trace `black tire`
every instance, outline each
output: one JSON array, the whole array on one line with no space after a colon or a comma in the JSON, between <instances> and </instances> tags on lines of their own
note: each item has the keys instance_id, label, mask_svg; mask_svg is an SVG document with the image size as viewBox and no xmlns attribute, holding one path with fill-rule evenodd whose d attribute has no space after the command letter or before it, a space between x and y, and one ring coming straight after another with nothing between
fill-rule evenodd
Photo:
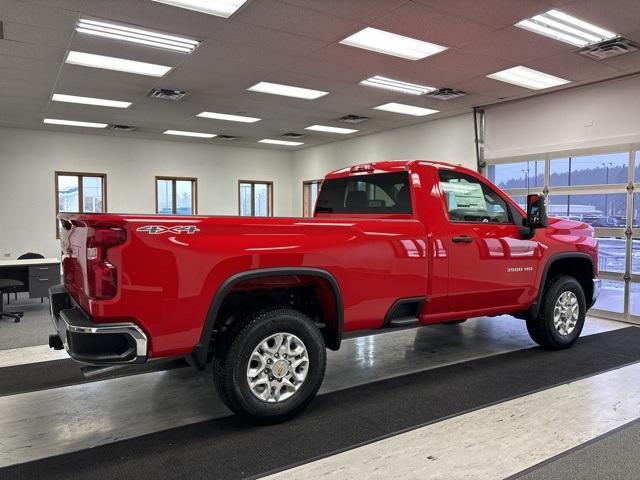
<instances>
[{"instance_id":1,"label":"black tire","mask_svg":"<svg viewBox=\"0 0 640 480\"><path fill-rule=\"evenodd\" d=\"M264 424L278 423L290 419L302 411L314 398L323 380L326 363L326 351L322 334L314 322L299 310L283 307L270 307L247 317L233 326L216 342L213 358L213 377L216 388L223 402L236 414L257 423ZM293 334L303 342L308 354L309 364L307 375L298 390L289 398L273 403L262 400L252 393L247 378L247 368L253 351L261 341L273 334L281 332Z\"/></svg>"},{"instance_id":2,"label":"black tire","mask_svg":"<svg viewBox=\"0 0 640 480\"><path fill-rule=\"evenodd\" d=\"M467 321L467 319L458 319L460 320L449 321L444 324L448 325L454 325L461 324Z\"/></svg>"},{"instance_id":3,"label":"black tire","mask_svg":"<svg viewBox=\"0 0 640 480\"><path fill-rule=\"evenodd\" d=\"M544 291L541 305L537 317L527 319L527 328L532 340L545 349L556 350L568 348L578 339L583 328L586 314L586 304L584 292L580 284L575 278L568 276L557 276L548 281ZM557 302L561 295L567 291L572 292L576 297L579 310L575 327L569 334L563 335L554 327L554 310Z\"/></svg>"}]
</instances>

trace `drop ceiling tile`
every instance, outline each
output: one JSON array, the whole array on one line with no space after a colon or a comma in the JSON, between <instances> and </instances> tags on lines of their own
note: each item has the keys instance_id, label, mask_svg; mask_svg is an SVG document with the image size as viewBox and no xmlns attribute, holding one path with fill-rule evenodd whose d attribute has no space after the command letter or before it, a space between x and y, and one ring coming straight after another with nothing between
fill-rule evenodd
<instances>
[{"instance_id":1,"label":"drop ceiling tile","mask_svg":"<svg viewBox=\"0 0 640 480\"><path fill-rule=\"evenodd\" d=\"M16 56L44 60L53 60L59 63L61 63L64 58L64 49L60 48L44 46L8 40L0 40L0 55Z\"/></svg>"},{"instance_id":2,"label":"drop ceiling tile","mask_svg":"<svg viewBox=\"0 0 640 480\"><path fill-rule=\"evenodd\" d=\"M34 44L49 47L66 48L72 33L72 29L45 28L5 21L3 24L4 35L5 39L28 44Z\"/></svg>"},{"instance_id":3,"label":"drop ceiling tile","mask_svg":"<svg viewBox=\"0 0 640 480\"><path fill-rule=\"evenodd\" d=\"M416 0L416 2L431 8L442 11L469 19L495 27L500 28L512 25L523 19L528 18L551 9L550 5L547 1L539 0L491 0L490 2L474 0Z\"/></svg>"},{"instance_id":4,"label":"drop ceiling tile","mask_svg":"<svg viewBox=\"0 0 640 480\"><path fill-rule=\"evenodd\" d=\"M27 3L34 4L40 6L45 6L74 11L76 12L80 11L81 7L85 2L85 0L21 0Z\"/></svg>"},{"instance_id":5,"label":"drop ceiling tile","mask_svg":"<svg viewBox=\"0 0 640 480\"><path fill-rule=\"evenodd\" d=\"M294 55L299 56L304 56L325 46L327 42L305 36L288 33L261 26L237 22L229 22L210 34L212 41L218 40L231 44L249 45L260 50L265 49L274 52Z\"/></svg>"},{"instance_id":6,"label":"drop ceiling tile","mask_svg":"<svg viewBox=\"0 0 640 480\"><path fill-rule=\"evenodd\" d=\"M191 54L185 59L184 64L194 66L199 69L208 70L216 69L218 60L235 63L248 64L255 68L262 69L277 70L293 64L300 60L300 57L284 53L275 52L267 48L254 45L241 44L237 43L229 43L218 41L211 41L203 45Z\"/></svg>"},{"instance_id":7,"label":"drop ceiling tile","mask_svg":"<svg viewBox=\"0 0 640 480\"><path fill-rule=\"evenodd\" d=\"M73 65L65 65L61 73L60 78L56 86L56 91L67 94L105 98L111 98L131 101L143 95L156 84L157 78L107 70L89 68Z\"/></svg>"},{"instance_id":8,"label":"drop ceiling tile","mask_svg":"<svg viewBox=\"0 0 640 480\"><path fill-rule=\"evenodd\" d=\"M480 36L492 32L494 28L465 18L438 11L420 4L412 2L398 8L374 22L372 26L395 33L438 44L446 47L455 46L467 43Z\"/></svg>"},{"instance_id":9,"label":"drop ceiling tile","mask_svg":"<svg viewBox=\"0 0 640 480\"><path fill-rule=\"evenodd\" d=\"M377 69L367 66L361 66L333 63L318 59L310 58L305 58L287 67L286 71L298 73L316 77L342 81L352 83L357 83L364 79L380 73Z\"/></svg>"},{"instance_id":10,"label":"drop ceiling tile","mask_svg":"<svg viewBox=\"0 0 640 480\"><path fill-rule=\"evenodd\" d=\"M261 26L267 25L273 29L327 41L332 42L338 41L363 27L362 23L300 7L273 0L261 0L252 2L235 14L232 18L233 22L243 22Z\"/></svg>"},{"instance_id":11,"label":"drop ceiling tile","mask_svg":"<svg viewBox=\"0 0 640 480\"><path fill-rule=\"evenodd\" d=\"M347 18L364 23L368 23L390 12L409 1L410 0L371 0L361 1L329 0L283 0L285 3L335 16Z\"/></svg>"},{"instance_id":12,"label":"drop ceiling tile","mask_svg":"<svg viewBox=\"0 0 640 480\"><path fill-rule=\"evenodd\" d=\"M501 30L494 31L478 38L462 47L467 53L472 54L476 53L505 59L513 61L513 66L520 65L526 65L526 62L535 59L554 55L574 50L573 46L515 27L508 27Z\"/></svg>"},{"instance_id":13,"label":"drop ceiling tile","mask_svg":"<svg viewBox=\"0 0 640 480\"><path fill-rule=\"evenodd\" d=\"M7 22L16 23L47 28L57 28L64 29L73 28L77 20L77 13L72 11L53 7L48 5L38 4L15 0L3 0L0 3L0 19Z\"/></svg>"}]
</instances>

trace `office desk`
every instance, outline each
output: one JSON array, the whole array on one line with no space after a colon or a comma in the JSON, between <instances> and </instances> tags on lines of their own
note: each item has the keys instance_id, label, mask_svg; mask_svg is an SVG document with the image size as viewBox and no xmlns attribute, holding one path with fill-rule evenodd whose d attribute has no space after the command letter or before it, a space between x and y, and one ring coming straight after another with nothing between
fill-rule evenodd
<instances>
[{"instance_id":1,"label":"office desk","mask_svg":"<svg viewBox=\"0 0 640 480\"><path fill-rule=\"evenodd\" d=\"M60 283L60 260L56 258L47 258L43 259L7 260L0 260L0 278L20 280L26 286L19 291L29 291L29 298L35 298L48 297L48 291L49 287Z\"/></svg>"}]
</instances>

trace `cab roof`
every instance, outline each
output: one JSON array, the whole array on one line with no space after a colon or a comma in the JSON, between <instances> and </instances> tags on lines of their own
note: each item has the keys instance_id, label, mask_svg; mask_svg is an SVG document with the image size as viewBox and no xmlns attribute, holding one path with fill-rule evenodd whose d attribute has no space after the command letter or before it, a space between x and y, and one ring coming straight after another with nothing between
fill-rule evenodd
<instances>
[{"instance_id":1,"label":"cab roof","mask_svg":"<svg viewBox=\"0 0 640 480\"><path fill-rule=\"evenodd\" d=\"M411 171L417 166L421 166L442 169L455 170L465 172L478 173L464 167L444 162L418 159L411 160L386 160L355 165L336 170L329 173L324 177L327 179L334 178L338 178L356 175L386 173L402 171Z\"/></svg>"}]
</instances>

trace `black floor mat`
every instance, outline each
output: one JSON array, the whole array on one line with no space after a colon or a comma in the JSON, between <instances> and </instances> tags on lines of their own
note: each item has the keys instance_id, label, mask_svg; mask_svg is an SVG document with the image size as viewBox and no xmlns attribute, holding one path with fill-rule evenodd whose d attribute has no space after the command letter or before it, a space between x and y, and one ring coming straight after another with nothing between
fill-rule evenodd
<instances>
[{"instance_id":1,"label":"black floor mat","mask_svg":"<svg viewBox=\"0 0 640 480\"><path fill-rule=\"evenodd\" d=\"M260 475L344 450L432 422L601 372L640 360L640 328L626 328L620 330L584 337L571 349L554 352L545 351L535 348L502 354L376 382L320 396L295 420L275 426L257 427L244 424L233 416L185 426L81 451L0 469L0 478L8 480L30 478L66 479L151 478L234 479Z\"/></svg>"},{"instance_id":2,"label":"black floor mat","mask_svg":"<svg viewBox=\"0 0 640 480\"><path fill-rule=\"evenodd\" d=\"M106 379L184 367L188 366L185 360L181 358L175 358L150 362L144 364L127 366L86 377L81 370L81 364L71 359L54 360L50 361L16 365L0 368L0 397L15 394L41 390Z\"/></svg>"}]
</instances>

